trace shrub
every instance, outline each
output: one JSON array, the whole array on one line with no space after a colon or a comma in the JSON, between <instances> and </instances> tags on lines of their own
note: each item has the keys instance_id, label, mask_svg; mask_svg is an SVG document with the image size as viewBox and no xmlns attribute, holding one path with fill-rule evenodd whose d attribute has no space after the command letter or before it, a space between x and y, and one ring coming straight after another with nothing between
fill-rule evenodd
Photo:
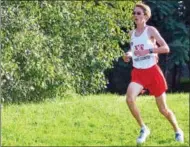
<instances>
[{"instance_id":1,"label":"shrub","mask_svg":"<svg viewBox=\"0 0 190 147\"><path fill-rule=\"evenodd\" d=\"M134 24L129 20L131 16L130 13L135 2L107 1L54 1L32 1L28 2L22 1L2 1L2 29L1 33L2 37L2 61L1 65L2 95L4 102L38 101L48 97L63 96L66 90L72 90L75 92L82 94L96 93L104 90L107 83L104 73L105 69L112 67L112 61L122 55L122 51L119 46L118 42L126 43L129 36L120 28L124 27L129 30Z\"/></svg>"}]
</instances>

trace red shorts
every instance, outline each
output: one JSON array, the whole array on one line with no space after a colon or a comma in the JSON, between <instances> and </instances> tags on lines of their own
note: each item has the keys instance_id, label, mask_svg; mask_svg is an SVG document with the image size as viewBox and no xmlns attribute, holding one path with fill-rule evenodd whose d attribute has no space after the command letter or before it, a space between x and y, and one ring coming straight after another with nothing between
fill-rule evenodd
<instances>
[{"instance_id":1,"label":"red shorts","mask_svg":"<svg viewBox=\"0 0 190 147\"><path fill-rule=\"evenodd\" d=\"M153 67L146 69L141 69L133 68L132 72L131 74L132 78L131 82L134 82L139 84L143 86L144 88L149 90L150 94L155 96L156 97L160 96L160 95L168 89L166 81L162 72L159 66L158 65L154 65Z\"/></svg>"}]
</instances>

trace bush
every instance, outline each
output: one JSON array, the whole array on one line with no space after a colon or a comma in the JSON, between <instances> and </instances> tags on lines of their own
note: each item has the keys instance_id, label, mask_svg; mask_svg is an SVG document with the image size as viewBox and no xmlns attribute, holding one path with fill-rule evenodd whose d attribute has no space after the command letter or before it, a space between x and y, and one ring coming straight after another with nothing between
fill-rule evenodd
<instances>
[{"instance_id":1,"label":"bush","mask_svg":"<svg viewBox=\"0 0 190 147\"><path fill-rule=\"evenodd\" d=\"M130 37L120 28L125 27L127 30L133 27L133 23L129 20L131 16L131 10L135 2L107 1L57 1L53 2L49 1L32 1L28 2L22 1L2 1L2 29L1 33L2 37L2 54L1 71L2 100L5 102L37 101L42 100L48 97L64 96L64 92L67 90L72 90L75 92L82 94L96 93L104 90L107 83L107 80L104 74L105 69L112 67L112 61L122 55L122 51L119 46L118 42L125 43Z\"/></svg>"}]
</instances>

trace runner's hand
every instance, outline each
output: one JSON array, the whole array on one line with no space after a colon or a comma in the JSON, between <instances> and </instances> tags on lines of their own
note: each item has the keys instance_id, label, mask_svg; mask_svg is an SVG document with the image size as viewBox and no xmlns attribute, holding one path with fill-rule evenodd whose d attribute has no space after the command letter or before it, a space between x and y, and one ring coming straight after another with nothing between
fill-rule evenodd
<instances>
[{"instance_id":1,"label":"runner's hand","mask_svg":"<svg viewBox=\"0 0 190 147\"><path fill-rule=\"evenodd\" d=\"M131 55L128 51L126 54L125 52L125 55L123 57L124 62L129 62L132 56Z\"/></svg>"}]
</instances>

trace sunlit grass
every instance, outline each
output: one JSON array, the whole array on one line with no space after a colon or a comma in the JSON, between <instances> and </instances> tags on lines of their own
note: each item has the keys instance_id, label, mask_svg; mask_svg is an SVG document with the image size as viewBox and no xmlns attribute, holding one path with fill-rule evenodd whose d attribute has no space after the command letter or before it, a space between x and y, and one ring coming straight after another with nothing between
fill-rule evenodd
<instances>
[{"instance_id":1,"label":"sunlit grass","mask_svg":"<svg viewBox=\"0 0 190 147\"><path fill-rule=\"evenodd\" d=\"M83 97L76 97L65 99L56 99L37 104L32 104L14 105L4 106L2 110L2 145L5 146L78 146L136 146L136 138L139 133L139 128L136 122L130 113L125 102L125 96L121 96L109 94L103 94L101 95L95 95ZM179 94L168 94L167 102L170 108L172 109L176 116L180 126L184 130L185 138L185 144L176 143L174 139L174 133L170 124L158 111L154 98L150 96L140 96L137 100L137 104L141 112L145 122L151 130L151 133L144 146L189 146L189 94L185 93Z\"/></svg>"}]
</instances>

